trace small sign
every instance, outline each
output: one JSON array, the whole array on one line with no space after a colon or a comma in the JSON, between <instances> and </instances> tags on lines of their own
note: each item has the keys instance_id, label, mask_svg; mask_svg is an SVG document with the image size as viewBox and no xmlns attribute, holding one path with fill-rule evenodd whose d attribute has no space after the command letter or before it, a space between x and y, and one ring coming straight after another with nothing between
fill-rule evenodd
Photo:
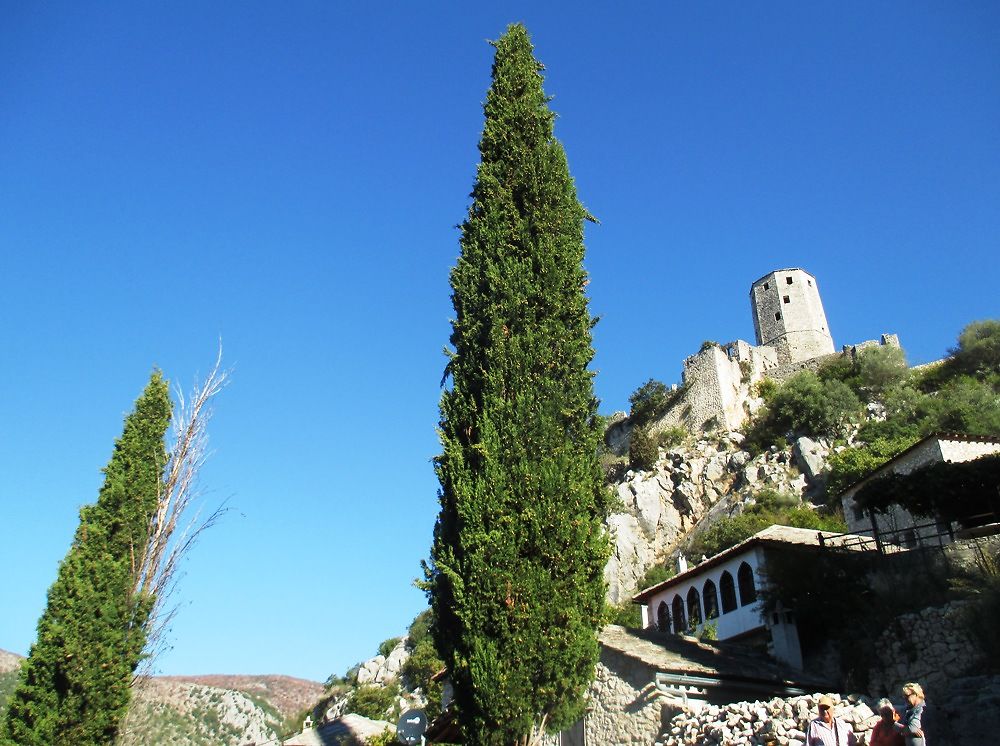
<instances>
[{"instance_id":1,"label":"small sign","mask_svg":"<svg viewBox=\"0 0 1000 746\"><path fill-rule=\"evenodd\" d=\"M427 721L426 716L423 710L415 709L411 709L406 711L401 715L397 725L397 739L399 743L413 746L422 742L423 735L427 727Z\"/></svg>"}]
</instances>

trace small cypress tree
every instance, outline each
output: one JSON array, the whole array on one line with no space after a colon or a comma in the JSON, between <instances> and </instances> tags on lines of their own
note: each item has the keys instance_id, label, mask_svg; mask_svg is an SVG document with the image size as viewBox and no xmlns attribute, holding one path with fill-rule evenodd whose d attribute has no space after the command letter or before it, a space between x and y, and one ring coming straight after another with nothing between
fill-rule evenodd
<instances>
[{"instance_id":1,"label":"small cypress tree","mask_svg":"<svg viewBox=\"0 0 1000 746\"><path fill-rule=\"evenodd\" d=\"M3 738L6 743L30 746L113 744L128 708L132 678L146 642L145 627L153 599L134 594L137 566L145 547L151 515L156 508L166 457L164 437L172 413L168 385L156 371L125 422L123 433L116 442L96 504L85 506L71 547L48 594L48 604L38 624L38 637L21 669L19 682L10 699Z\"/></svg>"},{"instance_id":2,"label":"small cypress tree","mask_svg":"<svg viewBox=\"0 0 1000 746\"><path fill-rule=\"evenodd\" d=\"M541 70L524 26L513 24L497 42L472 205L461 229L461 254L450 276L455 311L448 368L452 386L442 395L440 430L444 450L435 463L442 490L427 585L435 614L434 639L450 672L460 719L468 744L532 743L545 731L567 726L580 716L598 654L596 634L604 612L603 570L609 547L602 523L609 509L598 460L600 433L589 365L593 354L585 287L583 221L589 217L577 199L562 145L553 136L554 117L542 88Z\"/></svg>"}]
</instances>

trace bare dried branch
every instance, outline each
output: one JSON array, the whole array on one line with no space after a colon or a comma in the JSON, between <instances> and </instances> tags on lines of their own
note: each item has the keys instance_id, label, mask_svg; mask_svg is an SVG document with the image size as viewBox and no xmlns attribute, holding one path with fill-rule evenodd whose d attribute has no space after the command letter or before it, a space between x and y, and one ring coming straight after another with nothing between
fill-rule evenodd
<instances>
[{"instance_id":1,"label":"bare dried branch","mask_svg":"<svg viewBox=\"0 0 1000 746\"><path fill-rule=\"evenodd\" d=\"M202 494L198 482L199 474L209 454L207 426L212 414L212 400L229 383L230 371L222 369L222 348L220 344L215 364L206 378L195 385L189 400L179 387L175 389L177 401L172 420L171 439L165 471L155 512L151 517L147 542L141 554L134 577L133 593L138 598L151 599L153 606L145 624L146 642L144 661L137 674L137 679L149 674L156 656L166 648L164 633L178 609L171 601L178 579L179 563L204 531L212 527L227 511L224 503L203 516Z\"/></svg>"}]
</instances>

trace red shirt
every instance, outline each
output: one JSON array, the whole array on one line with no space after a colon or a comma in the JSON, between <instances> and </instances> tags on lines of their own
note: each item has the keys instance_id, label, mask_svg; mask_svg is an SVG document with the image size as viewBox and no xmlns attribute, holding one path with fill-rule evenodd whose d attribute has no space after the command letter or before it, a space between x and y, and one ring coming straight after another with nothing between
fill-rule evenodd
<instances>
[{"instance_id":1,"label":"red shirt","mask_svg":"<svg viewBox=\"0 0 1000 746\"><path fill-rule=\"evenodd\" d=\"M893 723L880 720L875 726L871 734L871 737L869 742L870 746L904 746L904 740L903 735L896 730Z\"/></svg>"}]
</instances>

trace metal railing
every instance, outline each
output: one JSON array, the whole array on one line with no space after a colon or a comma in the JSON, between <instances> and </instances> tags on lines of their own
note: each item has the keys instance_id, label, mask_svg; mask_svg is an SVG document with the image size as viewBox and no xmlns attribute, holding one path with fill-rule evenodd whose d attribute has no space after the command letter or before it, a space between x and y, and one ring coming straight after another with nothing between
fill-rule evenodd
<instances>
[{"instance_id":1,"label":"metal railing","mask_svg":"<svg viewBox=\"0 0 1000 746\"><path fill-rule=\"evenodd\" d=\"M873 518L872 528L849 533L835 534L827 532L818 532L818 542L823 548L845 551L876 551L883 555L909 551L915 549L940 548L953 543L957 540L1000 533L1000 516L995 511L966 517L961 523L933 520L923 523L914 523L898 527L879 526L879 521Z\"/></svg>"}]
</instances>

